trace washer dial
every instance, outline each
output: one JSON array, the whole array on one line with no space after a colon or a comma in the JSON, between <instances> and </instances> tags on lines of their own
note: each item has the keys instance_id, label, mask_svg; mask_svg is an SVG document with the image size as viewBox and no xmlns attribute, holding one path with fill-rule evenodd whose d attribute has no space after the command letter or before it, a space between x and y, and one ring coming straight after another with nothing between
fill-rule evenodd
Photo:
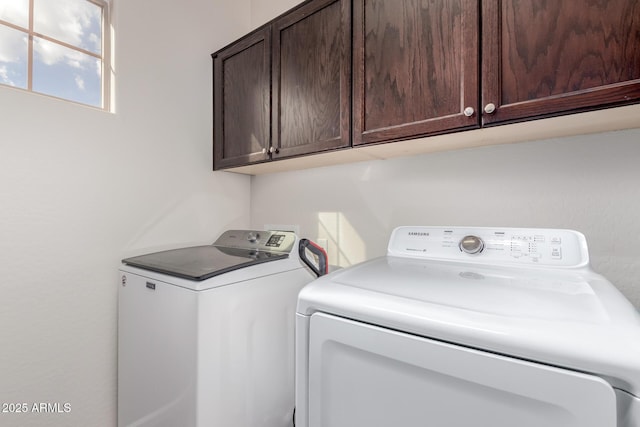
<instances>
[{"instance_id":1,"label":"washer dial","mask_svg":"<svg viewBox=\"0 0 640 427\"><path fill-rule=\"evenodd\" d=\"M477 254L481 252L484 248L484 243L482 239L476 236L468 235L460 240L459 245L460 250L465 253L470 254Z\"/></svg>"}]
</instances>

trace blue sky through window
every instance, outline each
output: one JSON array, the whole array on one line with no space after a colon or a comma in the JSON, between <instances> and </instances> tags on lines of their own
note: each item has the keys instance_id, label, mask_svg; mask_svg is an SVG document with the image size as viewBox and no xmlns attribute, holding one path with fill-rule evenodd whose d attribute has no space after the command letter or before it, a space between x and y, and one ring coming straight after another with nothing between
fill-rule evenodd
<instances>
[{"instance_id":1,"label":"blue sky through window","mask_svg":"<svg viewBox=\"0 0 640 427\"><path fill-rule=\"evenodd\" d=\"M27 88L27 56L28 52L27 45L27 41L25 33L6 26L0 26L0 83L25 89Z\"/></svg>"},{"instance_id":2,"label":"blue sky through window","mask_svg":"<svg viewBox=\"0 0 640 427\"><path fill-rule=\"evenodd\" d=\"M33 90L39 92L99 107L101 103L101 61L93 57L41 39L35 38L34 46Z\"/></svg>"},{"instance_id":3,"label":"blue sky through window","mask_svg":"<svg viewBox=\"0 0 640 427\"><path fill-rule=\"evenodd\" d=\"M102 53L102 10L100 6L86 0L33 0L34 10L32 31L43 36L68 45L70 47L33 35L32 91L47 94L98 107L102 106L102 61L100 57ZM29 43L28 26L29 0L0 0L0 19L21 29L6 25L0 25L0 83L21 88L28 88L28 47ZM91 53L99 57L93 56L85 52Z\"/></svg>"}]
</instances>

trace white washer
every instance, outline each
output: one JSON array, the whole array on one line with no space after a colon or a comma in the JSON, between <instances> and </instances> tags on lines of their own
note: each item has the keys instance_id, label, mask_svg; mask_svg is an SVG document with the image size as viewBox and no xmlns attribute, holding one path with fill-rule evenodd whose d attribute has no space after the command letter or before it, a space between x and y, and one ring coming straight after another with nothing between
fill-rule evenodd
<instances>
[{"instance_id":1,"label":"white washer","mask_svg":"<svg viewBox=\"0 0 640 427\"><path fill-rule=\"evenodd\" d=\"M480 426L485 427L636 427L640 425L640 315L609 281L590 270L586 241L582 234L570 230L440 227L400 227L393 231L386 255L317 279L300 292L296 318L296 427Z\"/></svg>"},{"instance_id":2,"label":"white washer","mask_svg":"<svg viewBox=\"0 0 640 427\"><path fill-rule=\"evenodd\" d=\"M301 263L298 254L298 239L294 233L241 230L226 231L213 245L178 249L125 259L120 270L118 344L118 426L189 427L193 426L276 427L290 426L294 403L294 320L297 294L304 285L315 278Z\"/></svg>"}]
</instances>

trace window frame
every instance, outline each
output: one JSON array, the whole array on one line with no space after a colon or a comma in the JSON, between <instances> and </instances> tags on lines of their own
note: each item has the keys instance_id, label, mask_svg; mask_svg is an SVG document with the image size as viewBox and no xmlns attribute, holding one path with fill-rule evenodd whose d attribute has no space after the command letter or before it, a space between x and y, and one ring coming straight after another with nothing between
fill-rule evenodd
<instances>
[{"instance_id":1,"label":"window frame","mask_svg":"<svg viewBox=\"0 0 640 427\"><path fill-rule=\"evenodd\" d=\"M26 34L28 38L27 57L27 83L26 88L11 85L0 82L0 85L58 99L93 108L97 108L107 111L111 111L111 39L110 0L84 0L101 8L102 12L102 18L101 27L102 31L101 38L102 43L100 55L95 53L43 34L38 32L34 31L34 6L35 0L28 0L28 28L0 19L0 25L11 28ZM70 99L35 91L33 89L34 47L34 37L53 43L100 60L102 65L101 74L101 105L97 106Z\"/></svg>"}]
</instances>

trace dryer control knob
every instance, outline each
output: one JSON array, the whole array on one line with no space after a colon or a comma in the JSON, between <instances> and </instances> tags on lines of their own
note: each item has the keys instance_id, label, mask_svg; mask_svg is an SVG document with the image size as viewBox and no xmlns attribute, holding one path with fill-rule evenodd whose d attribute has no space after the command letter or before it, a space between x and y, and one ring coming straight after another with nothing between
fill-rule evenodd
<instances>
[{"instance_id":1,"label":"dryer control knob","mask_svg":"<svg viewBox=\"0 0 640 427\"><path fill-rule=\"evenodd\" d=\"M250 232L247 237L247 240L251 243L256 243L260 238L260 234L258 233Z\"/></svg>"},{"instance_id":2,"label":"dryer control knob","mask_svg":"<svg viewBox=\"0 0 640 427\"><path fill-rule=\"evenodd\" d=\"M461 251L470 254L477 254L481 252L484 248L484 243L482 239L476 236L468 235L463 238L459 243L459 247Z\"/></svg>"}]
</instances>

